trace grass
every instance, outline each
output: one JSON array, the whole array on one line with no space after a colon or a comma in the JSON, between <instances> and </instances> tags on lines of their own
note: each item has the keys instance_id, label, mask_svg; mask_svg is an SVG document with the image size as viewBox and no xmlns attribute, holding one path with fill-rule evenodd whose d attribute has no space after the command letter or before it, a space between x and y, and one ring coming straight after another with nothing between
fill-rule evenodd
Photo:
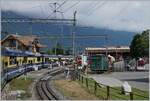
<instances>
[{"instance_id":1,"label":"grass","mask_svg":"<svg viewBox=\"0 0 150 101\"><path fill-rule=\"evenodd\" d=\"M82 87L82 86L75 81L61 80L54 80L53 82L54 84L60 92L71 100L98 100L98 96L97 98L95 95L88 92L83 88Z\"/></svg>"},{"instance_id":2,"label":"grass","mask_svg":"<svg viewBox=\"0 0 150 101\"><path fill-rule=\"evenodd\" d=\"M107 99L107 90L106 86L102 85L101 86L97 86L96 94L94 91L96 90L94 90L95 82L93 79L89 78L88 79L88 91L91 93L95 93L96 96L100 98L98 99ZM130 99L130 95L126 95L122 94L122 92L121 87L110 87L110 98L108 99L115 100L128 100ZM147 91L143 91L136 88L132 88L133 94L133 99L136 100L148 100L149 98L149 92ZM86 89L87 89L86 82L86 78L85 80L86 75L85 77L84 75L83 82L82 84L82 80L80 77L80 81L78 80L77 82L81 85Z\"/></svg>"},{"instance_id":3,"label":"grass","mask_svg":"<svg viewBox=\"0 0 150 101\"><path fill-rule=\"evenodd\" d=\"M29 89L29 87L33 81L33 79L29 77L26 78L26 81L24 77L18 77L20 78L13 79L10 83L10 89L15 91L16 90L24 90L25 92L26 93L22 93L20 98L23 99L25 99L31 97L31 95L32 95L28 89Z\"/></svg>"}]
</instances>

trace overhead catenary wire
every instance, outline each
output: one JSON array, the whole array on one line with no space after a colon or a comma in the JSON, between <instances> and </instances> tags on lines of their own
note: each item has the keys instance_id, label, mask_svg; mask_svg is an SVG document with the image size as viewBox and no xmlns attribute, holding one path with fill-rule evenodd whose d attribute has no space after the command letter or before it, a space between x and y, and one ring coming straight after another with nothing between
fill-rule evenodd
<instances>
[{"instance_id":1,"label":"overhead catenary wire","mask_svg":"<svg viewBox=\"0 0 150 101\"><path fill-rule=\"evenodd\" d=\"M55 7L54 8L52 12L49 16L45 17L48 18L52 16L52 15L56 13L57 10L58 12L58 9L62 7L68 0L66 0L61 4L60 4L56 2L55 3L49 3L51 8L53 8L53 6ZM52 4L54 5L52 6L51 4ZM55 6L58 5L58 7Z\"/></svg>"},{"instance_id":2,"label":"overhead catenary wire","mask_svg":"<svg viewBox=\"0 0 150 101\"><path fill-rule=\"evenodd\" d=\"M77 2L71 6L68 10L73 7L80 3L80 1ZM56 8L56 9L60 7L66 3L67 0L65 1L61 4L61 6L59 5L60 6Z\"/></svg>"},{"instance_id":3,"label":"overhead catenary wire","mask_svg":"<svg viewBox=\"0 0 150 101\"><path fill-rule=\"evenodd\" d=\"M99 2L99 4L96 4L98 5L94 7L91 12L90 12L86 15L88 16L92 15L95 11L103 6L108 2L106 1L101 2L103 3Z\"/></svg>"},{"instance_id":4,"label":"overhead catenary wire","mask_svg":"<svg viewBox=\"0 0 150 101\"><path fill-rule=\"evenodd\" d=\"M64 14L65 13L67 12L81 2L79 1L78 1L72 5L64 10Z\"/></svg>"},{"instance_id":5,"label":"overhead catenary wire","mask_svg":"<svg viewBox=\"0 0 150 101\"><path fill-rule=\"evenodd\" d=\"M117 15L113 17L112 18L113 22L114 21L119 18L122 14L123 13L127 10L125 9L127 9L129 8L125 6L121 8L120 9ZM118 43L116 44L114 45L120 44L120 42L119 44L116 40L114 41ZM129 4L129 3L128 2L128 4Z\"/></svg>"},{"instance_id":6,"label":"overhead catenary wire","mask_svg":"<svg viewBox=\"0 0 150 101\"><path fill-rule=\"evenodd\" d=\"M54 15L54 19L56 19L57 15L56 17L56 13L60 13L62 18L63 19L64 19L63 12L58 9L61 9L62 5L63 5L69 0L65 0L64 2L60 4L56 2L52 3L49 4L54 4L49 6L52 8L53 8L53 12L46 18L49 18L53 13ZM65 23L61 22L62 23L61 28L61 37L63 37L63 24ZM56 43L55 43L57 46L57 39L59 38L56 38ZM58 4L58 8L57 6ZM56 20L56 22L57 22L57 21ZM55 49L55 51L56 51L56 50Z\"/></svg>"},{"instance_id":7,"label":"overhead catenary wire","mask_svg":"<svg viewBox=\"0 0 150 101\"><path fill-rule=\"evenodd\" d=\"M55 9L57 10L63 6L68 0L65 0L62 4L58 5L60 6Z\"/></svg>"},{"instance_id":8,"label":"overhead catenary wire","mask_svg":"<svg viewBox=\"0 0 150 101\"><path fill-rule=\"evenodd\" d=\"M41 5L40 7L42 15L46 16L45 15L44 11Z\"/></svg>"},{"instance_id":9,"label":"overhead catenary wire","mask_svg":"<svg viewBox=\"0 0 150 101\"><path fill-rule=\"evenodd\" d=\"M107 34L103 34L99 35L76 35L75 39L76 38L80 38L78 39L82 38L80 39L85 38L101 38L105 37L103 38L107 37ZM60 38L61 36L52 35L54 36L49 35L45 36L47 35L43 36L37 36L37 38L41 38L41 39L45 38L43 39L48 38ZM67 36L65 36L64 34L63 38L72 38L71 34L70 36L65 35Z\"/></svg>"},{"instance_id":10,"label":"overhead catenary wire","mask_svg":"<svg viewBox=\"0 0 150 101\"><path fill-rule=\"evenodd\" d=\"M85 13L89 14L97 5L100 5L98 4L102 1L93 1L91 2L90 2L87 9L86 8L87 12Z\"/></svg>"}]
</instances>

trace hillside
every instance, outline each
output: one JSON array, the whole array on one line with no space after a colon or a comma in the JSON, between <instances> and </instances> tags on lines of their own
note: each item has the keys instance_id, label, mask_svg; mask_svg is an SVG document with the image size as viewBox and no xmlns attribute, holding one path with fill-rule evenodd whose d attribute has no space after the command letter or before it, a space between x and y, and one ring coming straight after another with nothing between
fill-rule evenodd
<instances>
[{"instance_id":1,"label":"hillside","mask_svg":"<svg viewBox=\"0 0 150 101\"><path fill-rule=\"evenodd\" d=\"M57 35L61 36L66 35L71 35L71 26L65 25L63 25L63 32L61 31L62 27L61 25L57 25L52 23L35 23L31 25L30 23L25 23L25 22L23 23L2 23L2 32L8 31L6 32L10 33L14 33L13 34L17 33L20 35L31 35L31 27L32 29L32 34L40 36L51 35ZM76 29L76 35L96 35L107 34L109 38L108 41L107 45L130 45L132 38L135 34L136 33L131 32L121 31L117 31L106 29L101 28L101 29L90 27L85 27L77 26ZM91 39L87 38L89 39L76 39L76 46L80 51L85 47L92 47L105 46L106 44L104 38L95 38ZM6 12L2 11L1 16L2 14L2 18L7 17L13 17L17 18L22 17L26 17L28 16L23 16L15 13L13 12ZM45 40L41 39L41 41L44 45L45 44L50 48L54 46L56 42L56 39L50 39L46 38ZM71 47L72 43L72 40L70 39L58 39L58 43L59 42L65 47ZM2 38L6 36L7 35L2 34ZM82 49L81 48L82 45Z\"/></svg>"}]
</instances>

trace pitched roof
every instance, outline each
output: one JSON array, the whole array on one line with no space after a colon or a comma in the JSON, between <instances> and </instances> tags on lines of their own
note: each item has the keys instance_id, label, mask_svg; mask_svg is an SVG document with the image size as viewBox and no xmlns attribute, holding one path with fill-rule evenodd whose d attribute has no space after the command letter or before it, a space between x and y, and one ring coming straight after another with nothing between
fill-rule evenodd
<instances>
[{"instance_id":1,"label":"pitched roof","mask_svg":"<svg viewBox=\"0 0 150 101\"><path fill-rule=\"evenodd\" d=\"M15 38L26 46L28 46L32 44L32 43L36 38L37 37L29 36L22 36L20 37L21 36Z\"/></svg>"},{"instance_id":2,"label":"pitched roof","mask_svg":"<svg viewBox=\"0 0 150 101\"><path fill-rule=\"evenodd\" d=\"M8 35L4 40L3 38L2 43L8 39L15 39L22 43L22 44L26 46L30 46L31 45L32 47L32 42L36 39L38 38L35 36L23 36L11 34L12 35ZM38 42L37 47L46 47L46 46L39 43Z\"/></svg>"}]
</instances>

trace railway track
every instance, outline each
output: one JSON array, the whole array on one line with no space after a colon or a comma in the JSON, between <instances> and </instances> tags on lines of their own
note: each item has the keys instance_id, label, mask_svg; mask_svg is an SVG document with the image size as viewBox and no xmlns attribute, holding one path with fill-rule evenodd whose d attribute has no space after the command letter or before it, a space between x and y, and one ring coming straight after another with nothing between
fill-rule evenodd
<instances>
[{"instance_id":1,"label":"railway track","mask_svg":"<svg viewBox=\"0 0 150 101\"><path fill-rule=\"evenodd\" d=\"M53 70L49 72L39 79L37 83L36 84L36 90L40 100L59 100L59 98L51 88L49 84L50 81L52 77L53 77L58 74L63 72L63 69L62 68L58 68L58 69Z\"/></svg>"}]
</instances>

